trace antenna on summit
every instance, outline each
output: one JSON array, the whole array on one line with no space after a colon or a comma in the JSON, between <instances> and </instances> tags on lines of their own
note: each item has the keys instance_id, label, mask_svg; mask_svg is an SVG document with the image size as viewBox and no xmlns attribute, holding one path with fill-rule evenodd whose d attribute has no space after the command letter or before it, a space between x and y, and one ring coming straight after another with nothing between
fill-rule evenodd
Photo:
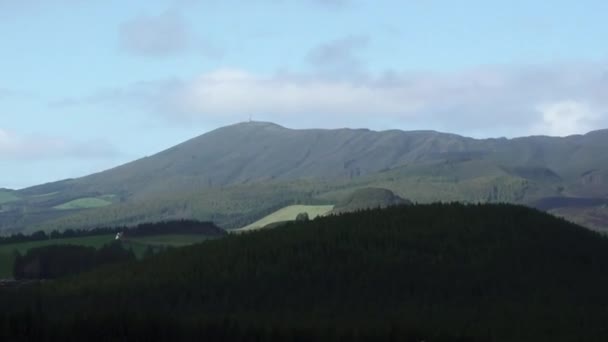
<instances>
[{"instance_id":1,"label":"antenna on summit","mask_svg":"<svg viewBox=\"0 0 608 342\"><path fill-rule=\"evenodd\" d=\"M253 122L252 121L252 116L250 113L249 118L249 123Z\"/></svg>"}]
</instances>

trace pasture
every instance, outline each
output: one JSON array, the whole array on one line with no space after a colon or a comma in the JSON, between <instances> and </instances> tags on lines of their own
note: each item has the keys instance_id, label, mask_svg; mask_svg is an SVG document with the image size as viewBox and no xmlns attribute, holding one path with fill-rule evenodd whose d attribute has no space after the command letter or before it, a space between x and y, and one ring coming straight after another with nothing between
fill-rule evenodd
<instances>
[{"instance_id":1,"label":"pasture","mask_svg":"<svg viewBox=\"0 0 608 342\"><path fill-rule=\"evenodd\" d=\"M88 197L86 198L82 198L74 200L68 202L54 207L54 209L63 210L88 209L93 208L98 208L108 206L113 203L104 198L98 197Z\"/></svg>"},{"instance_id":2,"label":"pasture","mask_svg":"<svg viewBox=\"0 0 608 342\"><path fill-rule=\"evenodd\" d=\"M328 213L333 209L334 205L292 205L283 208L251 224L234 231L246 231L260 229L272 223L288 221L294 221L299 213L303 213L306 212L311 220L319 216L322 216Z\"/></svg>"}]
</instances>

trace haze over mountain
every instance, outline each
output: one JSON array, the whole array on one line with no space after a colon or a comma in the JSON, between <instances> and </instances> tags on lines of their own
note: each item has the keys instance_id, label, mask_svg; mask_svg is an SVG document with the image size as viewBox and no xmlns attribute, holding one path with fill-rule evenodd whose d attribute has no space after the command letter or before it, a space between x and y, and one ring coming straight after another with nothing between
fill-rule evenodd
<instances>
[{"instance_id":1,"label":"haze over mountain","mask_svg":"<svg viewBox=\"0 0 608 342\"><path fill-rule=\"evenodd\" d=\"M608 189L608 155L604 152L608 143L608 129L561 138L537 136L509 139L476 139L431 131L373 131L365 129L314 129L296 130L265 122L245 122L217 129L154 155L94 175L36 186L17 191L1 191L0 223L3 229L45 228L51 223L56 227L87 226L114 223L138 223L145 219L180 218L216 219L228 227L237 227L285 204L301 203L335 204L358 188L376 186L388 189L409 200L423 202L437 201L510 202L534 205L559 212L565 209L577 211L565 215L590 226L604 230Z\"/></svg>"}]
</instances>

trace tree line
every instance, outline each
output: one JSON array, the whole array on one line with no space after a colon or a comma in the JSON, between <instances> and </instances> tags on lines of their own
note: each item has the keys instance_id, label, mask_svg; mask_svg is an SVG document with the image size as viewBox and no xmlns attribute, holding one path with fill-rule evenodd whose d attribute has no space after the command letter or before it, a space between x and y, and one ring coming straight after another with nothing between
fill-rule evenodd
<instances>
[{"instance_id":1,"label":"tree line","mask_svg":"<svg viewBox=\"0 0 608 342\"><path fill-rule=\"evenodd\" d=\"M153 223L144 223L133 226L101 227L90 229L67 229L62 231L54 230L49 233L42 231L38 231L28 235L21 233L13 234L9 236L0 236L0 245L26 242L41 241L53 239L59 239L94 236L121 233L130 236L140 236L170 234L200 234L212 236L220 236L226 232L211 222L204 222L193 220L173 220Z\"/></svg>"},{"instance_id":2,"label":"tree line","mask_svg":"<svg viewBox=\"0 0 608 342\"><path fill-rule=\"evenodd\" d=\"M121 262L132 261L136 259L133 251L124 249L120 242L115 242L103 246L99 249L89 247L74 245L57 245L47 246L30 249L23 255L17 253L14 263L13 270L14 278L18 280L29 279L52 279L74 275L94 269L103 265Z\"/></svg>"}]
</instances>

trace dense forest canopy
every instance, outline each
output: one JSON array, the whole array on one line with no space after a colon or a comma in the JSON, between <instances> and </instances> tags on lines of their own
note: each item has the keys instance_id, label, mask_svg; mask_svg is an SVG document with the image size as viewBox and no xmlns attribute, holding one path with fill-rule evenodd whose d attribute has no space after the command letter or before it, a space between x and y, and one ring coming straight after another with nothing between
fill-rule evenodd
<instances>
[{"instance_id":1,"label":"dense forest canopy","mask_svg":"<svg viewBox=\"0 0 608 342\"><path fill-rule=\"evenodd\" d=\"M378 209L285 224L281 228L237 235L171 251L144 260L108 267L70 279L0 292L3 309L0 319L1 330L8 337L18 334L34 336L42 331L49 336L90 336L90 331L103 331L104 338L159 336L188 339L224 336L225 340L273 340L325 338L430 341L573 341L605 341L608 335L605 323L608 318L608 240L600 235L565 221L526 207L503 205L432 204L404 206Z\"/></svg>"},{"instance_id":2,"label":"dense forest canopy","mask_svg":"<svg viewBox=\"0 0 608 342\"><path fill-rule=\"evenodd\" d=\"M14 262L13 273L15 278L19 280L26 279L53 279L72 275L92 270L103 265L135 260L134 253L123 248L119 242L114 242L97 249L89 247L74 245L55 245L36 248L30 250L23 256L17 255Z\"/></svg>"}]
</instances>

